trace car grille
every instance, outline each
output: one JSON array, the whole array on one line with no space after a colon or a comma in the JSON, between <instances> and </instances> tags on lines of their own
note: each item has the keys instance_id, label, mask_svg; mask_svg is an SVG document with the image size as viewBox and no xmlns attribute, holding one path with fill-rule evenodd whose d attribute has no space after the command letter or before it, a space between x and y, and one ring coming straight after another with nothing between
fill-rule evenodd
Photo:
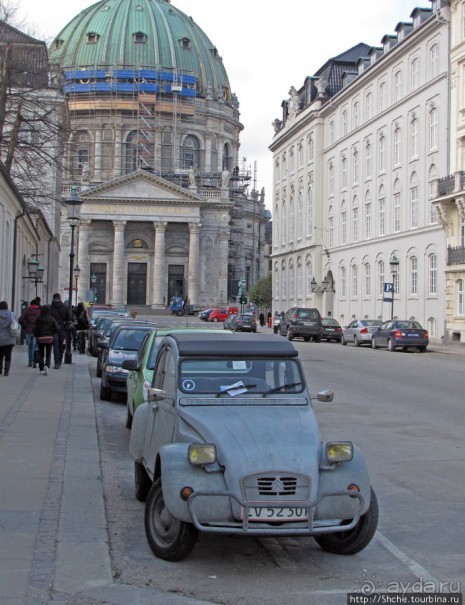
<instances>
[{"instance_id":1,"label":"car grille","mask_svg":"<svg viewBox=\"0 0 465 605\"><path fill-rule=\"evenodd\" d=\"M246 501L269 500L277 499L300 500L308 499L310 490L310 478L302 475L292 475L288 473L271 473L248 476L243 481L243 490Z\"/></svg>"}]
</instances>

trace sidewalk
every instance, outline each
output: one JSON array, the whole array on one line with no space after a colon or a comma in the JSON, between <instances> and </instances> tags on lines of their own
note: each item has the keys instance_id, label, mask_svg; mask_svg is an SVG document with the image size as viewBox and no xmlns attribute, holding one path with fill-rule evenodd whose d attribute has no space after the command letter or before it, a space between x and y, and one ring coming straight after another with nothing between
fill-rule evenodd
<instances>
[{"instance_id":1,"label":"sidewalk","mask_svg":"<svg viewBox=\"0 0 465 605\"><path fill-rule=\"evenodd\" d=\"M113 579L106 521L95 410L88 364L90 357L73 353L73 363L57 370L51 369L48 376L39 376L39 370L27 368L27 346L14 346L10 376L0 376L0 605L58 605L99 604L128 605L133 602L142 605L199 605L205 602L155 590L122 585Z\"/></svg>"}]
</instances>

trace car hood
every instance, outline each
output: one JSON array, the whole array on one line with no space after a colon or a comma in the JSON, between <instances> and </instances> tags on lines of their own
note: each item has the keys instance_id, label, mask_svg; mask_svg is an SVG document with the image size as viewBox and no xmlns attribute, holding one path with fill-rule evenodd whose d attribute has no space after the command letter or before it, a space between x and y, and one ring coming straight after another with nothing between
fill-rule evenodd
<instances>
[{"instance_id":1,"label":"car hood","mask_svg":"<svg viewBox=\"0 0 465 605\"><path fill-rule=\"evenodd\" d=\"M241 476L271 471L287 471L295 473L312 474L316 472L319 460L320 440L317 424L310 404L300 406L278 405L264 405L262 397L255 406L250 403L254 400L247 399L247 405L188 406L179 408L179 416L183 421L179 427L181 440L195 441L195 439L216 445L219 463L225 467L225 475Z\"/></svg>"},{"instance_id":2,"label":"car hood","mask_svg":"<svg viewBox=\"0 0 465 605\"><path fill-rule=\"evenodd\" d=\"M121 366L124 360L128 360L135 359L137 355L137 351L114 350L110 350L108 358L108 365Z\"/></svg>"}]
</instances>

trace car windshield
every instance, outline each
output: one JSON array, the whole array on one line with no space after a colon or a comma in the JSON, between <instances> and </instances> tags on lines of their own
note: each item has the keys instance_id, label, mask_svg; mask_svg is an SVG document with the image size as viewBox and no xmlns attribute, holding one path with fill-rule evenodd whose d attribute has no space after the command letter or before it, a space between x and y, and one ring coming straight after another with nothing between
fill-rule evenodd
<instances>
[{"instance_id":1,"label":"car windshield","mask_svg":"<svg viewBox=\"0 0 465 605\"><path fill-rule=\"evenodd\" d=\"M395 324L395 328L398 329L422 329L422 327L418 322L414 321L402 321L400 322L396 322Z\"/></svg>"},{"instance_id":2,"label":"car windshield","mask_svg":"<svg viewBox=\"0 0 465 605\"><path fill-rule=\"evenodd\" d=\"M114 342L111 349L119 350L138 351L142 343L144 337L147 331L142 329L129 329L125 330L122 330L118 333Z\"/></svg>"},{"instance_id":3,"label":"car windshield","mask_svg":"<svg viewBox=\"0 0 465 605\"><path fill-rule=\"evenodd\" d=\"M264 397L273 390L278 395L289 393L301 393L305 387L299 364L293 359L232 359L197 359L186 359L181 362L179 377L179 387L184 393L193 394L214 394L218 397L222 396L228 399L241 395L249 394L254 395L259 394ZM198 404L205 405L205 401L200 399ZM292 398L288 402L292 404Z\"/></svg>"}]
</instances>

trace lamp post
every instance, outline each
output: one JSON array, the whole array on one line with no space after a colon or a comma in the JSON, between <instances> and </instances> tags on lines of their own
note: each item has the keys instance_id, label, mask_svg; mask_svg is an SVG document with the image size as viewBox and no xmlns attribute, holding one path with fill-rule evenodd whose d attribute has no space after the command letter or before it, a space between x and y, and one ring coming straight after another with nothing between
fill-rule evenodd
<instances>
[{"instance_id":1,"label":"lamp post","mask_svg":"<svg viewBox=\"0 0 465 605\"><path fill-rule=\"evenodd\" d=\"M64 199L64 202L67 208L68 214L68 222L70 223L71 231L71 238L69 258L69 286L68 307L71 315L72 313L72 303L73 281L73 267L75 254L74 251L74 231L79 222L82 201L79 196L77 190L77 186L73 185L70 191L70 196ZM72 338L71 331L67 331L66 336L66 348L64 360L65 364L72 364L71 340Z\"/></svg>"},{"instance_id":2,"label":"lamp post","mask_svg":"<svg viewBox=\"0 0 465 605\"><path fill-rule=\"evenodd\" d=\"M93 297L93 301L91 302L96 302L97 298L97 289L96 287L97 277L95 273L92 273L91 278L91 289Z\"/></svg>"},{"instance_id":3,"label":"lamp post","mask_svg":"<svg viewBox=\"0 0 465 605\"><path fill-rule=\"evenodd\" d=\"M38 254L33 254L31 259L29 259L27 264L28 270L29 275L24 277L24 279L28 279L34 281L35 287L35 296L37 299L38 293L38 284L43 282L43 278L45 270L45 267L41 265L37 259Z\"/></svg>"},{"instance_id":4,"label":"lamp post","mask_svg":"<svg viewBox=\"0 0 465 605\"><path fill-rule=\"evenodd\" d=\"M75 301L77 306L78 300L78 282L81 270L78 264L77 263L75 267L74 267L75 287L76 296Z\"/></svg>"},{"instance_id":5,"label":"lamp post","mask_svg":"<svg viewBox=\"0 0 465 605\"><path fill-rule=\"evenodd\" d=\"M399 261L397 257L393 254L390 260L390 270L392 277L392 294L391 317L391 321L394 317L394 306L395 284L395 278L398 272L399 265Z\"/></svg>"}]
</instances>

